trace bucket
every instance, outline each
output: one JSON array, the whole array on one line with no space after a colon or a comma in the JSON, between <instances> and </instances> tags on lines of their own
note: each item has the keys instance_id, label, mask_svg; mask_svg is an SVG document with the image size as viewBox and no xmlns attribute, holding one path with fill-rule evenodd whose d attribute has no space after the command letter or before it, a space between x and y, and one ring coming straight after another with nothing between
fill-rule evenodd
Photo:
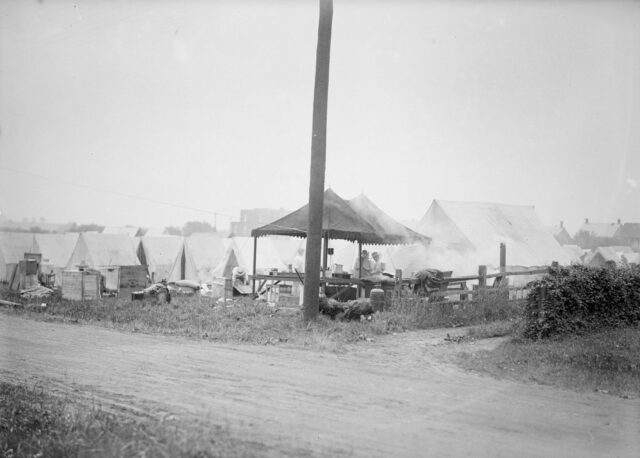
<instances>
[{"instance_id":1,"label":"bucket","mask_svg":"<svg viewBox=\"0 0 640 458\"><path fill-rule=\"evenodd\" d=\"M376 287L371 290L370 295L370 301L372 308L375 312L384 310L385 300L385 293L383 289Z\"/></svg>"}]
</instances>

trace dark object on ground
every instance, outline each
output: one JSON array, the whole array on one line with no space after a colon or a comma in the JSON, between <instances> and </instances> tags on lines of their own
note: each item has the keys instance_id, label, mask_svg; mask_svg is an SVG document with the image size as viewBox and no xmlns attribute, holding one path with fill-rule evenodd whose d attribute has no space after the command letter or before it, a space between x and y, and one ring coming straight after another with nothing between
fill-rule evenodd
<instances>
[{"instance_id":1,"label":"dark object on ground","mask_svg":"<svg viewBox=\"0 0 640 458\"><path fill-rule=\"evenodd\" d=\"M166 283L162 282L160 283L155 283L141 291L136 291L131 293L132 300L142 300L146 298L155 298L159 304L164 302L169 303L171 302L171 295Z\"/></svg>"},{"instance_id":2,"label":"dark object on ground","mask_svg":"<svg viewBox=\"0 0 640 458\"><path fill-rule=\"evenodd\" d=\"M325 294L329 297L338 301L342 302L346 302L350 300L355 300L357 297L357 288L353 287L346 287L343 285L327 285L325 288Z\"/></svg>"},{"instance_id":3,"label":"dark object on ground","mask_svg":"<svg viewBox=\"0 0 640 458\"><path fill-rule=\"evenodd\" d=\"M329 316L332 320L337 318L348 321L353 320L359 320L361 316L365 316L373 314L374 312L369 299L359 299L342 303L332 299L328 299L324 296L319 298L319 310L321 314Z\"/></svg>"},{"instance_id":4,"label":"dark object on ground","mask_svg":"<svg viewBox=\"0 0 640 458\"><path fill-rule=\"evenodd\" d=\"M427 295L432 292L443 288L445 285L444 279L445 277L442 271L435 269L424 269L415 273L414 277L417 281L414 285L414 293L421 295Z\"/></svg>"}]
</instances>

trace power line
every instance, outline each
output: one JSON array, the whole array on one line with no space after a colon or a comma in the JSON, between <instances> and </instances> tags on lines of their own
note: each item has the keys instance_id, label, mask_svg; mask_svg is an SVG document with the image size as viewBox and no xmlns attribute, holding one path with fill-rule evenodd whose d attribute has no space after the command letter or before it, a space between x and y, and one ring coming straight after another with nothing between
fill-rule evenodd
<instances>
[{"instance_id":1,"label":"power line","mask_svg":"<svg viewBox=\"0 0 640 458\"><path fill-rule=\"evenodd\" d=\"M0 170L10 172L31 176L51 181L88 189L95 191L106 193L153 203L178 208L214 215L215 217L222 216L232 219L236 219L239 217L226 214L198 208L163 201L146 197L139 196L120 192L83 184L73 182L57 178L50 177L31 172L24 171L5 167L0 167Z\"/></svg>"}]
</instances>

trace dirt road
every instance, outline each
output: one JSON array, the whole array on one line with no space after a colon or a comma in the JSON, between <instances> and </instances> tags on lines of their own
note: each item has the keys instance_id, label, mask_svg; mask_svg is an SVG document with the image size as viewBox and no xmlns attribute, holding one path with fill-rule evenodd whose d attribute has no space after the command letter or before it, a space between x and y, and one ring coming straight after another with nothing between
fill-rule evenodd
<instances>
[{"instance_id":1,"label":"dirt road","mask_svg":"<svg viewBox=\"0 0 640 458\"><path fill-rule=\"evenodd\" d=\"M46 379L62 390L76 390L75 395L93 397L109 405L118 405L142 411L169 412L188 419L197 419L228 427L230 432L268 445L269 455L354 456L640 456L640 401L620 399L597 393L581 394L545 387L491 379L467 373L450 364L437 361L436 354L451 350L453 344L443 345L443 331L428 331L386 337L380 341L357 346L346 354L320 353L283 347L231 346L178 338L123 333L98 327L37 322L0 314L0 378L20 382ZM496 345L488 340L483 345Z\"/></svg>"}]
</instances>

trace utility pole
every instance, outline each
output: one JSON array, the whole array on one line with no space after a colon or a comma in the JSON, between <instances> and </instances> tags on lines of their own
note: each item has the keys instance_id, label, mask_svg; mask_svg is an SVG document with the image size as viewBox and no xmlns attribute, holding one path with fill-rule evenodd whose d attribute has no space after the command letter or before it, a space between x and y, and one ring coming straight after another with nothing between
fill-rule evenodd
<instances>
[{"instance_id":1,"label":"utility pole","mask_svg":"<svg viewBox=\"0 0 640 458\"><path fill-rule=\"evenodd\" d=\"M314 92L310 176L309 197L309 216L307 236L305 261L304 304L303 320L308 321L315 319L319 312L319 294L322 230L324 189L326 158L326 136L330 51L333 8L333 0L319 0L319 22L316 58L316 68Z\"/></svg>"}]
</instances>

